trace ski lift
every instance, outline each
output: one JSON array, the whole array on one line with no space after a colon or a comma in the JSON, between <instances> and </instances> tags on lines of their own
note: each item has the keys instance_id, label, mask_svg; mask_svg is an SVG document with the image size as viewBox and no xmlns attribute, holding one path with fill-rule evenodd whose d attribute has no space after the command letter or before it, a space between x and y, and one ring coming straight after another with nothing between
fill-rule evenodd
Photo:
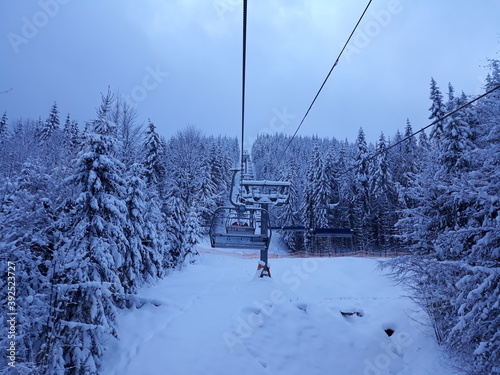
<instances>
[{"instance_id":1,"label":"ski lift","mask_svg":"<svg viewBox=\"0 0 500 375\"><path fill-rule=\"evenodd\" d=\"M275 206L279 206L287 204L289 200L289 192L290 182L280 181L270 181L264 180L260 181L250 180L241 180L241 186L242 190L240 200L241 203L247 205L252 205L256 204L261 205L265 205L270 204Z\"/></svg>"},{"instance_id":2,"label":"ski lift","mask_svg":"<svg viewBox=\"0 0 500 375\"><path fill-rule=\"evenodd\" d=\"M268 250L272 234L268 209L269 205L280 205L288 203L288 194L289 182L271 181L254 181L252 167L249 154L244 152L243 157L242 169L233 169L233 174L229 199L232 206L223 206L216 209L213 215L209 231L210 242L212 247L223 247L236 248L260 251L260 259L258 270L260 277L271 276L268 261ZM241 178L238 190L236 184L236 177L239 171Z\"/></svg>"},{"instance_id":3,"label":"ski lift","mask_svg":"<svg viewBox=\"0 0 500 375\"><path fill-rule=\"evenodd\" d=\"M227 247L254 250L267 250L271 239L271 231L269 223L269 215L267 210L261 208L240 206L235 207L225 206L217 208L213 216L209 232L211 247Z\"/></svg>"},{"instance_id":4,"label":"ski lift","mask_svg":"<svg viewBox=\"0 0 500 375\"><path fill-rule=\"evenodd\" d=\"M250 206L257 205L267 210L269 204L276 206L280 206L288 203L289 199L289 192L290 182L280 181L258 180L254 180L253 164L249 152L245 150L242 156L242 162L240 171L234 170L234 178L237 172L240 172L240 189L238 193L237 204L250 205ZM233 178L233 186L235 180Z\"/></svg>"}]
</instances>

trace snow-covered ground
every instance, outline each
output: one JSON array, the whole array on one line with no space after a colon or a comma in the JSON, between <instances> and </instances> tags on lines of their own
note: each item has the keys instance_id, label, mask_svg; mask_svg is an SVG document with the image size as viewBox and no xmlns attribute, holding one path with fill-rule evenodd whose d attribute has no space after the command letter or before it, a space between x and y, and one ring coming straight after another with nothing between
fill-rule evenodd
<instances>
[{"instance_id":1,"label":"snow-covered ground","mask_svg":"<svg viewBox=\"0 0 500 375\"><path fill-rule=\"evenodd\" d=\"M425 315L408 299L403 296L404 292L396 286L377 269L377 261L372 259L342 258L272 259L270 264L273 278L255 278L257 260L236 257L234 251L229 250L232 256L202 253L199 262L169 276L155 286L142 289L138 296L156 301L160 306L146 305L136 310L121 311L119 318L119 341L111 341L104 359L104 375L171 374L175 375L212 374L325 375L366 375L388 374L413 375L435 374L446 375L457 374L448 367L433 340L430 328L425 325ZM386 331L391 328L394 332L389 338ZM353 314L344 316L341 312Z\"/></svg>"}]
</instances>

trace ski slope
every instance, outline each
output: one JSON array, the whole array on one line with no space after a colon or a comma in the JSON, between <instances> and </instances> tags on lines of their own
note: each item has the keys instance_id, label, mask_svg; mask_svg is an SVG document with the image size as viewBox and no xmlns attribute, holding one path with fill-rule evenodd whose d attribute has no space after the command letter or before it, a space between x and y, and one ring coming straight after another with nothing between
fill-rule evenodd
<instances>
[{"instance_id":1,"label":"ski slope","mask_svg":"<svg viewBox=\"0 0 500 375\"><path fill-rule=\"evenodd\" d=\"M334 374L343 375L384 374L417 375L432 374L449 375L456 374L445 361L433 339L424 314L408 299L403 297L404 292L378 270L376 259L342 258L272 259L270 263L273 278L255 278L257 260L240 258L237 251L228 250L228 255L202 253L198 262L172 274L154 286L141 290L140 297L153 301L156 305L148 304L139 309L121 311L119 318L119 341L112 340L104 358L104 375L149 375L164 374L183 375L202 374L257 375L261 374L286 375L315 375ZM395 331L390 338L386 333L387 328ZM354 314L343 316L341 312Z\"/></svg>"}]
</instances>

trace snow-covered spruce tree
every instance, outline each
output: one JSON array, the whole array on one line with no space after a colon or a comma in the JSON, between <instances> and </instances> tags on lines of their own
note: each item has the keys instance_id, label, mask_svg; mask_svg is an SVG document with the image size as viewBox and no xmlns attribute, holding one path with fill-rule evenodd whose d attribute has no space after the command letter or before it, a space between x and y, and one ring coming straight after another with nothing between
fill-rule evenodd
<instances>
[{"instance_id":1,"label":"snow-covered spruce tree","mask_svg":"<svg viewBox=\"0 0 500 375\"><path fill-rule=\"evenodd\" d=\"M464 159L469 165L468 171L460 181L462 186L457 186L460 190L453 193L455 200L463 202L465 206L463 216L466 220L455 229L456 245L462 249L461 265L461 278L456 284L458 290L451 301L456 315L455 323L446 340L447 347L454 355L458 354L467 370L475 374L491 374L500 373L500 328L500 253L499 249L500 225L498 218L500 213L500 135L500 89L480 101L474 109L475 121L477 125L473 131L476 135L475 146ZM500 86L500 61L491 61L491 71L486 82L486 90ZM469 114L469 122L471 117L471 110L463 114L462 121Z\"/></svg>"},{"instance_id":2,"label":"snow-covered spruce tree","mask_svg":"<svg viewBox=\"0 0 500 375\"><path fill-rule=\"evenodd\" d=\"M354 201L353 210L353 225L356 232L357 242L358 247L362 250L367 250L372 241L372 234L370 230L369 223L372 213L370 203L370 183L371 165L369 159L369 152L363 129L360 128L356 142L356 154L354 160L354 179L352 188Z\"/></svg>"},{"instance_id":3,"label":"snow-covered spruce tree","mask_svg":"<svg viewBox=\"0 0 500 375\"><path fill-rule=\"evenodd\" d=\"M213 185L215 185L215 190L218 195L215 199L217 206L225 205L228 199L230 184L230 170L233 163L232 159L223 153L224 145L224 141L220 138L210 146L208 158L209 156L210 173Z\"/></svg>"},{"instance_id":4,"label":"snow-covered spruce tree","mask_svg":"<svg viewBox=\"0 0 500 375\"><path fill-rule=\"evenodd\" d=\"M339 186L339 203L336 208L337 208L336 212L338 212L339 226L347 228L353 228L355 220L353 216L355 203L354 188L354 170L352 166L353 159L348 156L350 146L347 142L343 142L339 153L338 164Z\"/></svg>"},{"instance_id":5,"label":"snow-covered spruce tree","mask_svg":"<svg viewBox=\"0 0 500 375\"><path fill-rule=\"evenodd\" d=\"M7 141L8 131L8 119L7 114L5 111L4 113L0 119L0 145L5 143Z\"/></svg>"},{"instance_id":6,"label":"snow-covered spruce tree","mask_svg":"<svg viewBox=\"0 0 500 375\"><path fill-rule=\"evenodd\" d=\"M12 156L9 156L10 142L9 130L8 125L8 120L6 112L5 112L0 119L0 175L4 183L0 182L0 212L1 208L3 199L2 197L5 193L6 181L8 175L12 173L12 170L9 174L7 165L9 164L9 159L12 159Z\"/></svg>"},{"instance_id":7,"label":"snow-covered spruce tree","mask_svg":"<svg viewBox=\"0 0 500 375\"><path fill-rule=\"evenodd\" d=\"M332 142L327 152L325 157L324 170L327 185L328 195L327 201L328 205L337 204L341 201L339 196L340 192L339 176L340 164L338 159L339 157L338 145L336 143ZM333 215L331 209L328 212L328 227L340 227L338 211Z\"/></svg>"},{"instance_id":8,"label":"snow-covered spruce tree","mask_svg":"<svg viewBox=\"0 0 500 375\"><path fill-rule=\"evenodd\" d=\"M182 267L185 256L183 251L187 248L184 245L185 238L184 233L186 219L186 214L188 210L186 203L179 196L178 188L172 187L170 189L170 196L166 199L166 203L163 208L166 227L166 233L168 245L168 252L171 258L173 268L174 267Z\"/></svg>"},{"instance_id":9,"label":"snow-covered spruce tree","mask_svg":"<svg viewBox=\"0 0 500 375\"><path fill-rule=\"evenodd\" d=\"M202 227L202 234L208 234L208 228L211 222L212 216L217 206L217 201L219 197L217 190L217 186L211 173L213 167L210 165L211 157L208 155L204 157L201 165L200 174L200 186L198 194L196 198L198 202L197 206L200 224Z\"/></svg>"},{"instance_id":10,"label":"snow-covered spruce tree","mask_svg":"<svg viewBox=\"0 0 500 375\"><path fill-rule=\"evenodd\" d=\"M499 174L500 146L500 95L496 92L481 100L476 106L452 116L446 120L439 150L434 149L433 160L427 164L418 178L419 182L410 191L418 205L406 211L406 217L399 222L407 224L411 247L419 253L425 248L424 256L412 257L395 262L400 266L398 278L414 289L416 300L429 314L438 340L461 365L466 372L472 374L499 374L500 346L499 333L500 317L500 256L498 239L500 235L499 214L500 178ZM500 84L500 76L497 63L487 81L487 88L496 87L492 76L497 76L496 85ZM455 108L465 102L464 95L458 98L450 94L450 108ZM474 123L474 129L469 128Z\"/></svg>"},{"instance_id":11,"label":"snow-covered spruce tree","mask_svg":"<svg viewBox=\"0 0 500 375\"><path fill-rule=\"evenodd\" d=\"M1 271L5 276L0 282L0 302L7 312L12 305L7 301L7 266L14 264L10 270L15 274L16 281L15 311L18 315L11 317L15 320L17 348L16 359L16 369L21 373L35 373L37 368L37 355L44 341L42 327L48 314L48 297L49 291L48 270L58 236L56 225L57 188L55 179L46 173L40 165L26 162L20 172L14 179L12 193L9 194L0 211L0 251ZM0 347L5 353L10 343L7 333L7 324L3 324L0 329ZM1 356L0 361L0 373L11 374L13 369L7 366L6 356Z\"/></svg>"},{"instance_id":12,"label":"snow-covered spruce tree","mask_svg":"<svg viewBox=\"0 0 500 375\"><path fill-rule=\"evenodd\" d=\"M197 207L194 206L189 209L187 216L183 238L181 258L180 260L181 264L185 263L187 261L192 263L196 260L195 256L197 256L198 252L196 247L202 234L201 225L200 215Z\"/></svg>"},{"instance_id":13,"label":"snow-covered spruce tree","mask_svg":"<svg viewBox=\"0 0 500 375\"><path fill-rule=\"evenodd\" d=\"M202 174L203 163L207 156L206 138L202 136L201 132L194 127L188 127L184 130L179 132L169 140L165 154L166 161L166 176L168 183L166 202L163 208L167 229L167 234L171 253L174 263L178 266L182 266L188 254L192 253L193 246L192 242L198 233L193 235L195 219L200 227L200 213L202 209L200 205L200 194L203 172ZM191 229L187 231L187 222L190 218ZM197 212L190 214L194 208Z\"/></svg>"},{"instance_id":14,"label":"snow-covered spruce tree","mask_svg":"<svg viewBox=\"0 0 500 375\"><path fill-rule=\"evenodd\" d=\"M194 127L188 127L184 130L178 132L175 136L171 138L168 144L168 152L166 156L168 161L167 166L167 178L171 180L176 187L178 196L182 199L189 208L197 197L200 184L200 174L201 166L205 153L205 147L203 138L200 131Z\"/></svg>"},{"instance_id":15,"label":"snow-covered spruce tree","mask_svg":"<svg viewBox=\"0 0 500 375\"><path fill-rule=\"evenodd\" d=\"M376 154L372 175L370 181L370 187L372 206L371 230L373 234L374 246L379 249L387 251L394 245L394 241L393 237L394 231L394 226L397 218L394 211L396 194L392 176L389 166L388 155L386 151L386 142L385 137L382 132L377 143Z\"/></svg>"},{"instance_id":16,"label":"snow-covered spruce tree","mask_svg":"<svg viewBox=\"0 0 500 375\"><path fill-rule=\"evenodd\" d=\"M76 188L75 198L67 204L73 208L61 221L63 236L55 254L51 270L51 282L53 286L50 304L50 314L46 327L47 343L43 351L44 373L51 374L98 374L106 338L111 335L116 336L116 317L115 296L123 293L119 270L124 264L125 254L130 247L124 230L128 225L125 197L125 183L123 179L123 166L116 157L114 126L108 119L112 98L109 90L97 111L97 118L92 125L93 132L86 134L83 151L77 157L74 174L67 181Z\"/></svg>"},{"instance_id":17,"label":"snow-covered spruce tree","mask_svg":"<svg viewBox=\"0 0 500 375\"><path fill-rule=\"evenodd\" d=\"M323 199L325 203L326 211L326 221L323 225L324 228L339 227L341 226L340 219L340 212L338 206L340 202L340 188L339 173L340 169L339 156L339 148L340 144L334 139L327 143L324 153L324 166L323 171L324 183L325 185L323 189L325 194ZM331 252L335 247L345 241L339 241L333 238L324 238L323 241L325 247Z\"/></svg>"},{"instance_id":18,"label":"snow-covered spruce tree","mask_svg":"<svg viewBox=\"0 0 500 375\"><path fill-rule=\"evenodd\" d=\"M459 175L470 166L471 161L467 160L469 152L474 146L472 142L472 134L471 125L467 120L471 120L474 116L470 107L468 107L452 115L444 121L444 130L440 145L442 149L440 153L441 163L444 169L441 171L441 175L449 173L453 174L455 170ZM450 93L450 103L448 103L449 110L454 110L466 103L463 96L455 98Z\"/></svg>"},{"instance_id":19,"label":"snow-covered spruce tree","mask_svg":"<svg viewBox=\"0 0 500 375\"><path fill-rule=\"evenodd\" d=\"M150 119L145 133L145 137L143 147L143 161L145 177L145 181L148 187L149 188L156 193L158 199L164 199L166 196L166 170L164 156L164 145L161 138L156 131L156 127Z\"/></svg>"},{"instance_id":20,"label":"snow-covered spruce tree","mask_svg":"<svg viewBox=\"0 0 500 375\"><path fill-rule=\"evenodd\" d=\"M431 78L430 93L430 99L432 102L430 109L429 109L431 113L429 117L430 120L437 121L431 132L430 137L437 142L439 141L441 136L443 132L443 121L438 121L446 114L446 107L443 101L443 96L434 78Z\"/></svg>"},{"instance_id":21,"label":"snow-covered spruce tree","mask_svg":"<svg viewBox=\"0 0 500 375\"><path fill-rule=\"evenodd\" d=\"M413 132L412 126L409 119L408 119L405 127L404 138L409 138L404 142L402 143L403 153L403 163L402 174L400 183L405 187L409 186L414 179L415 179L415 175L419 172L420 167L418 163L421 151L414 136L412 136Z\"/></svg>"},{"instance_id":22,"label":"snow-covered spruce tree","mask_svg":"<svg viewBox=\"0 0 500 375\"><path fill-rule=\"evenodd\" d=\"M296 226L301 224L300 215L300 199L297 186L299 182L299 167L296 160L293 159L286 163L286 167L282 172L281 178L285 181L290 181L289 194L289 199L288 204L285 204L280 210L278 217L278 226ZM285 232L283 235L283 240L291 251L297 251L302 250L303 236L296 232Z\"/></svg>"},{"instance_id":23,"label":"snow-covered spruce tree","mask_svg":"<svg viewBox=\"0 0 500 375\"><path fill-rule=\"evenodd\" d=\"M59 111L55 102L50 111L48 118L43 122L39 121L37 124L37 129L35 133L40 149L40 153L46 164L47 168L55 168L59 170L63 170L64 156L64 150L61 146L63 139L63 133L60 127Z\"/></svg>"},{"instance_id":24,"label":"snow-covered spruce tree","mask_svg":"<svg viewBox=\"0 0 500 375\"><path fill-rule=\"evenodd\" d=\"M145 283L150 283L164 275L164 252L166 245L164 224L162 214L155 194L149 192L144 180L144 169L142 165L134 162L127 172L127 189L126 198L128 226L124 229L128 242L128 248L124 255L123 265L118 270L126 294L134 293Z\"/></svg>"},{"instance_id":25,"label":"snow-covered spruce tree","mask_svg":"<svg viewBox=\"0 0 500 375\"><path fill-rule=\"evenodd\" d=\"M391 173L394 179L394 184L404 185L404 171L405 167L404 148L402 143L399 143L403 140L403 136L398 128L397 130L393 137L392 137L390 146L393 146L387 152L389 156L390 161L389 165L391 169Z\"/></svg>"},{"instance_id":26,"label":"snow-covered spruce tree","mask_svg":"<svg viewBox=\"0 0 500 375\"><path fill-rule=\"evenodd\" d=\"M80 146L80 138L78 124L77 120L71 120L70 115L68 114L64 125L63 132L63 144L65 151L67 161L68 160L72 160L76 155L79 150Z\"/></svg>"},{"instance_id":27,"label":"snow-covered spruce tree","mask_svg":"<svg viewBox=\"0 0 500 375\"><path fill-rule=\"evenodd\" d=\"M305 237L305 245L310 251L313 244L313 230L316 228L323 228L327 227L328 223L326 207L329 194L326 176L325 174L323 161L322 161L318 143L316 141L311 152L306 176L305 199L304 215ZM321 247L323 244L315 240L315 244ZM314 251L322 251L322 248L315 248Z\"/></svg>"},{"instance_id":28,"label":"snow-covered spruce tree","mask_svg":"<svg viewBox=\"0 0 500 375\"><path fill-rule=\"evenodd\" d=\"M156 131L156 127L150 120L145 135L143 147L143 165L144 181L146 185L146 202L147 208L145 213L146 235L152 248L154 248L156 253L161 253L162 261L161 259L160 276L164 275L166 269L173 267L173 259L168 250L167 239L167 230L164 215L165 210L161 207L167 207L167 193L165 168L163 155L164 147L162 140Z\"/></svg>"},{"instance_id":29,"label":"snow-covered spruce tree","mask_svg":"<svg viewBox=\"0 0 500 375\"><path fill-rule=\"evenodd\" d=\"M60 126L59 111L56 103L54 103L51 109L48 117L45 122L40 125L37 133L38 137L40 143L46 145L51 143L53 137L59 137Z\"/></svg>"}]
</instances>

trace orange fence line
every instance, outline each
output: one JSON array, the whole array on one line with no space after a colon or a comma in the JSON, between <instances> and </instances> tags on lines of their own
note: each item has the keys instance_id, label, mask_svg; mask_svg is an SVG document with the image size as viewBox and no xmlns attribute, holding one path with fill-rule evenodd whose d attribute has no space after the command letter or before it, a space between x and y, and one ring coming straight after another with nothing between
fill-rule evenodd
<instances>
[{"instance_id":1,"label":"orange fence line","mask_svg":"<svg viewBox=\"0 0 500 375\"><path fill-rule=\"evenodd\" d=\"M313 253L301 251L302 252L286 253L281 254L273 253L269 253L268 257L271 259L290 258L314 258L319 257L323 258L336 257L353 257L376 258L385 258L409 255L411 253L401 252L380 253L365 251L356 251L345 253ZM224 250L216 248L209 248L198 245L198 252L203 253L230 256L245 259L260 259L260 251L245 252L242 250Z\"/></svg>"}]
</instances>

